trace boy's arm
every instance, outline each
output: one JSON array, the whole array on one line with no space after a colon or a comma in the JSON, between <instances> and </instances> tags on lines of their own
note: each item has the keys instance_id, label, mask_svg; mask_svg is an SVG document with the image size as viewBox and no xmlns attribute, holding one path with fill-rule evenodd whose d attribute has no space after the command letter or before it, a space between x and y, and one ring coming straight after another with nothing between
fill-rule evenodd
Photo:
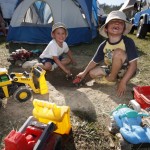
<instances>
[{"instance_id":1,"label":"boy's arm","mask_svg":"<svg viewBox=\"0 0 150 150\"><path fill-rule=\"evenodd\" d=\"M82 79L87 75L89 71L93 69L97 64L92 60L91 60L87 66L84 70L84 71L79 73L77 76L78 77L80 77Z\"/></svg>"},{"instance_id":2,"label":"boy's arm","mask_svg":"<svg viewBox=\"0 0 150 150\"><path fill-rule=\"evenodd\" d=\"M61 62L58 58L57 56L53 56L53 59L58 66L67 74L72 74L69 72L71 71L67 69Z\"/></svg>"},{"instance_id":3,"label":"boy's arm","mask_svg":"<svg viewBox=\"0 0 150 150\"><path fill-rule=\"evenodd\" d=\"M117 93L118 96L121 96L125 93L126 89L126 85L127 83L132 77L136 71L137 67L137 60L135 60L131 62L130 61L129 66L125 74L121 80L118 86Z\"/></svg>"},{"instance_id":4,"label":"boy's arm","mask_svg":"<svg viewBox=\"0 0 150 150\"><path fill-rule=\"evenodd\" d=\"M71 50L70 49L67 53L67 54L70 59L72 63L72 64L76 64L75 60L73 58Z\"/></svg>"}]
</instances>

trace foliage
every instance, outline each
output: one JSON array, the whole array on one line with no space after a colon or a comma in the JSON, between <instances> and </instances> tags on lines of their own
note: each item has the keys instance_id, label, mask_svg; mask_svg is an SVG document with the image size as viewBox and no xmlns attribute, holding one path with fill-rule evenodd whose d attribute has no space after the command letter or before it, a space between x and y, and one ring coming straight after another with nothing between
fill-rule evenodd
<instances>
[{"instance_id":1,"label":"foliage","mask_svg":"<svg viewBox=\"0 0 150 150\"><path fill-rule=\"evenodd\" d=\"M120 6L114 5L108 5L104 3L105 4L101 4L100 7L100 8L104 8L103 9L105 13L105 14L109 14L111 11L115 10L119 10L123 4L119 5Z\"/></svg>"}]
</instances>

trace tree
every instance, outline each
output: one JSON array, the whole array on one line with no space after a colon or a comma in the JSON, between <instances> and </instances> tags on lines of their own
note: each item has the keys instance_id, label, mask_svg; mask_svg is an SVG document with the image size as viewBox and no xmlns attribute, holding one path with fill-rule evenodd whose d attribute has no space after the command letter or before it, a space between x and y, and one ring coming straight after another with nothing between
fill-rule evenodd
<instances>
[{"instance_id":1,"label":"tree","mask_svg":"<svg viewBox=\"0 0 150 150\"><path fill-rule=\"evenodd\" d=\"M107 5L105 2L104 4L100 4L100 8L104 8L103 9L105 13L105 14L109 14L111 11L115 10L119 10L123 4L122 2L122 4L118 6L119 5Z\"/></svg>"}]
</instances>

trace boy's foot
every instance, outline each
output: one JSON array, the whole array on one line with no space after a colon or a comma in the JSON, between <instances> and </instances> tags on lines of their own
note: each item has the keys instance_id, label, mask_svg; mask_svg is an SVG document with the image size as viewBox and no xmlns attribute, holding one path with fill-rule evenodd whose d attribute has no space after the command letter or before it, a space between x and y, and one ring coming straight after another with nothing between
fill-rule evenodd
<instances>
[{"instance_id":1,"label":"boy's foot","mask_svg":"<svg viewBox=\"0 0 150 150\"><path fill-rule=\"evenodd\" d=\"M34 65L38 63L38 61L37 60L34 60L30 61L26 61L22 66L22 68L26 69L24 68L29 68L29 69L33 67Z\"/></svg>"},{"instance_id":2,"label":"boy's foot","mask_svg":"<svg viewBox=\"0 0 150 150\"><path fill-rule=\"evenodd\" d=\"M52 67L50 71L52 71L59 66L55 63L52 65Z\"/></svg>"},{"instance_id":3,"label":"boy's foot","mask_svg":"<svg viewBox=\"0 0 150 150\"><path fill-rule=\"evenodd\" d=\"M105 76L101 77L97 78L96 77L95 82L99 84L110 85L115 85L117 83L115 81L111 82L113 81L108 81Z\"/></svg>"}]
</instances>

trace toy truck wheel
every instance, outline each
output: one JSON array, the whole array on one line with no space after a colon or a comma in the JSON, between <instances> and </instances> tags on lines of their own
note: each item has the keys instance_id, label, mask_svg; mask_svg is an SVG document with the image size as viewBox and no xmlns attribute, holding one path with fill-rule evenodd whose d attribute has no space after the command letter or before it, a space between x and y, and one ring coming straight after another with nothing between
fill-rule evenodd
<instances>
[{"instance_id":1,"label":"toy truck wheel","mask_svg":"<svg viewBox=\"0 0 150 150\"><path fill-rule=\"evenodd\" d=\"M15 65L21 67L23 63L23 61L19 60L18 59L15 63Z\"/></svg>"},{"instance_id":2,"label":"toy truck wheel","mask_svg":"<svg viewBox=\"0 0 150 150\"><path fill-rule=\"evenodd\" d=\"M33 95L30 89L24 86L20 86L14 93L13 96L15 100L20 100L18 101L23 102L29 100L33 97Z\"/></svg>"},{"instance_id":3,"label":"toy truck wheel","mask_svg":"<svg viewBox=\"0 0 150 150\"><path fill-rule=\"evenodd\" d=\"M9 62L13 65L15 65L15 60L8 60L8 62Z\"/></svg>"},{"instance_id":4,"label":"toy truck wheel","mask_svg":"<svg viewBox=\"0 0 150 150\"><path fill-rule=\"evenodd\" d=\"M147 27L144 23L144 19L141 19L138 27L136 36L139 38L145 38L145 37L147 33Z\"/></svg>"},{"instance_id":5,"label":"toy truck wheel","mask_svg":"<svg viewBox=\"0 0 150 150\"><path fill-rule=\"evenodd\" d=\"M135 26L133 26L130 31L130 34L133 34L135 29Z\"/></svg>"},{"instance_id":6,"label":"toy truck wheel","mask_svg":"<svg viewBox=\"0 0 150 150\"><path fill-rule=\"evenodd\" d=\"M132 110L133 109L138 112L141 112L141 108L139 104L139 102L138 104L136 100L130 100L129 102L129 106Z\"/></svg>"}]
</instances>

